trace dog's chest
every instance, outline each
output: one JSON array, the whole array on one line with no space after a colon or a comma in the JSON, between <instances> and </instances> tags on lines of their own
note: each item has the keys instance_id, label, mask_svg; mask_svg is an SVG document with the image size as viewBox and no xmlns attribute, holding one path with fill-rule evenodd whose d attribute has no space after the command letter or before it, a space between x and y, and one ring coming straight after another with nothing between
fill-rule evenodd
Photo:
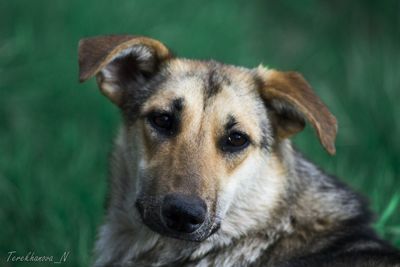
<instances>
[{"instance_id":1,"label":"dog's chest","mask_svg":"<svg viewBox=\"0 0 400 267\"><path fill-rule=\"evenodd\" d=\"M238 240L224 246L209 247L205 246L201 246L192 253L188 261L181 266L190 267L222 266L228 267L245 266L256 266L258 261L275 240L272 238L268 239L263 236L255 237Z\"/></svg>"},{"instance_id":2,"label":"dog's chest","mask_svg":"<svg viewBox=\"0 0 400 267\"><path fill-rule=\"evenodd\" d=\"M202 245L195 249L183 248L178 248L174 246L157 245L149 251L130 260L129 263L121 264L124 266L162 266L167 267L171 266L194 267L199 267L222 266L226 267L247 266L257 266L257 263L274 241L265 238L259 237L248 238L234 241L224 246L215 246L206 244Z\"/></svg>"}]
</instances>

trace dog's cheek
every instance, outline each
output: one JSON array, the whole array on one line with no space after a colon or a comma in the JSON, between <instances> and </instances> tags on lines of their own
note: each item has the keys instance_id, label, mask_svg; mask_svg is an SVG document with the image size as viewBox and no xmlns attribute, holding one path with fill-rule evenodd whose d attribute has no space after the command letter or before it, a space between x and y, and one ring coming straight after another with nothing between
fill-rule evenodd
<instances>
[{"instance_id":1,"label":"dog's cheek","mask_svg":"<svg viewBox=\"0 0 400 267\"><path fill-rule=\"evenodd\" d=\"M149 128L144 119L142 119L138 124L138 135L139 133L137 140L138 146L140 146L140 150L142 158L145 161L141 164L145 165L142 167L147 167L149 164L152 158L155 154L157 152L154 137L151 132Z\"/></svg>"},{"instance_id":2,"label":"dog's cheek","mask_svg":"<svg viewBox=\"0 0 400 267\"><path fill-rule=\"evenodd\" d=\"M128 130L127 137L129 141L126 153L133 156L132 160L127 164L132 164L131 166L134 173L135 181L135 190L136 196L143 195L145 190L144 189L149 187L152 175L150 169L150 157L151 155L149 149L151 145L151 141L145 132L144 124L142 120L138 120L136 123L127 127Z\"/></svg>"},{"instance_id":3,"label":"dog's cheek","mask_svg":"<svg viewBox=\"0 0 400 267\"><path fill-rule=\"evenodd\" d=\"M235 163L233 167L228 167L225 172L226 174L225 176L220 178L220 183L218 195L218 204L217 209L220 216L224 217L231 205L237 197L239 191L243 190L251 184L253 178L256 176L260 169L263 161L262 153L255 149L248 154L241 158L237 160L240 161Z\"/></svg>"}]
</instances>

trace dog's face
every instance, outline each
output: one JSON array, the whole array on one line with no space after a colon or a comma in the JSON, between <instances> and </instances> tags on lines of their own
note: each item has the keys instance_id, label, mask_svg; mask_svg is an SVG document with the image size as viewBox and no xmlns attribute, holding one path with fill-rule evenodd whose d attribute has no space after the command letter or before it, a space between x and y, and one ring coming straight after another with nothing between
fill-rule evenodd
<instances>
[{"instance_id":1,"label":"dog's face","mask_svg":"<svg viewBox=\"0 0 400 267\"><path fill-rule=\"evenodd\" d=\"M212 61L198 61L174 58L165 46L157 41L148 38L127 36L113 36L86 39L80 43L81 81L97 74L99 86L103 93L122 110L130 140L136 144L140 157L136 163L138 171L135 188L135 205L145 224L162 235L194 241L203 241L218 229L242 184L243 180L257 176L261 171L265 174L265 162L274 155L275 147L283 140L303 129L305 120L309 121L316 130L322 144L330 153L334 153L333 143L336 132L336 123L334 118L315 95L302 77L295 73L285 73L263 68L248 69L225 65Z\"/></svg>"},{"instance_id":2,"label":"dog's face","mask_svg":"<svg viewBox=\"0 0 400 267\"><path fill-rule=\"evenodd\" d=\"M225 197L225 191L229 188L236 188L240 176L249 176L255 166L252 162L261 153L266 153L271 145L272 133L265 106L258 95L254 78L249 71L226 66L212 62L200 62L176 59L168 62L160 79L155 88L150 88L153 92L140 108L139 116L134 126L143 153L140 162L138 197L138 207L146 223L158 232L192 240L202 240L218 228L221 219L229 204L228 198L232 198L231 194Z\"/></svg>"}]
</instances>

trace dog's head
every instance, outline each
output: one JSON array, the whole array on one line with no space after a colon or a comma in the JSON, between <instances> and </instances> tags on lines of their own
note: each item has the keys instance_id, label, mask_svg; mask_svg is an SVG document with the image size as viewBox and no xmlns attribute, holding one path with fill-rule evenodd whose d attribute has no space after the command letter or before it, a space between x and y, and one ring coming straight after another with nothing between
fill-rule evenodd
<instances>
[{"instance_id":1,"label":"dog's head","mask_svg":"<svg viewBox=\"0 0 400 267\"><path fill-rule=\"evenodd\" d=\"M263 184L268 183L270 199L276 198L281 178L267 178L275 175L277 166L275 151L281 142L303 129L306 119L311 124L325 149L331 154L335 153L334 142L336 131L335 119L300 74L293 72L281 72L264 68L249 69L226 65L212 61L199 61L175 58L163 44L153 39L131 36L107 36L85 39L80 42L79 49L80 81L84 81L95 75L101 92L121 109L130 141L135 142L139 159L127 164L137 165L137 176L135 184L135 204L145 224L155 231L167 236L201 242L218 229L232 205L242 211L250 207L241 207L236 201L241 192L250 192L247 187L264 176Z\"/></svg>"}]
</instances>

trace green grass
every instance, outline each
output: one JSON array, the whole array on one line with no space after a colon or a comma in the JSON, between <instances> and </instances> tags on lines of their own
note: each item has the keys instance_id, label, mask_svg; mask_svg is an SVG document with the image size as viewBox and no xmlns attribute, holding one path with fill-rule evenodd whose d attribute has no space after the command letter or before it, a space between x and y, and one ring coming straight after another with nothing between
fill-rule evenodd
<instances>
[{"instance_id":1,"label":"green grass","mask_svg":"<svg viewBox=\"0 0 400 267\"><path fill-rule=\"evenodd\" d=\"M40 1L0 1L0 226L0 266L45 266L41 264L21 264L5 262L9 251L15 250L20 255L32 251L39 255L61 255L65 251L71 251L66 266L85 266L89 264L96 230L102 219L107 171L107 158L119 119L118 110L99 94L93 81L82 85L77 83L77 42L81 37L109 33L127 33L148 35L163 41L179 55L191 58L215 59L229 63L252 67L262 63L275 68L301 71L339 119L339 131L336 157L330 157L321 149L310 128L296 138L296 144L312 159L331 173L335 174L369 198L377 219L375 226L379 233L400 248L400 106L397 102L400 98L400 21L398 1L327 1L308 0L304 1L286 0L268 4L263 1L177 1L167 0L154 2L125 0L117 1L44 0Z\"/></svg>"}]
</instances>

